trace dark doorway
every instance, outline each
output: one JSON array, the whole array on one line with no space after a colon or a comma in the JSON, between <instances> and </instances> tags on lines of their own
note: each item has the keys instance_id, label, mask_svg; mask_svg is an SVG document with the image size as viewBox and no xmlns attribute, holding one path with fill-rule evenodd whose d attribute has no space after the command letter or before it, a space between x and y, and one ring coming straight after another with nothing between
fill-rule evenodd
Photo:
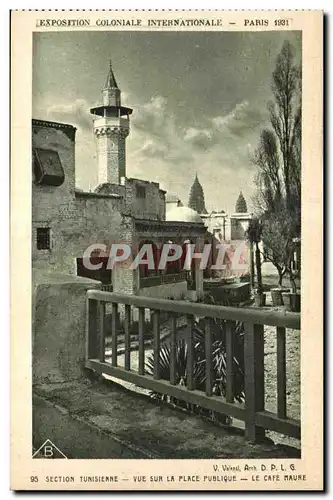
<instances>
[{"instance_id":1,"label":"dark doorway","mask_svg":"<svg viewBox=\"0 0 333 500\"><path fill-rule=\"evenodd\" d=\"M107 269L108 257L91 257L90 262L95 265L101 263L102 265L100 269L94 270L89 269L85 266L83 262L83 258L77 258L77 275L79 276L101 281L103 285L108 285L112 283L112 269Z\"/></svg>"}]
</instances>

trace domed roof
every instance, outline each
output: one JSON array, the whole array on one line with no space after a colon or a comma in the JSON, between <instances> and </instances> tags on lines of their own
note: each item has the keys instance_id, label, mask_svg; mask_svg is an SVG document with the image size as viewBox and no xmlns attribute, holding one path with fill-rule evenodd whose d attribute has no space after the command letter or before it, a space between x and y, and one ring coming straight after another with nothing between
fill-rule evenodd
<instances>
[{"instance_id":1,"label":"domed roof","mask_svg":"<svg viewBox=\"0 0 333 500\"><path fill-rule=\"evenodd\" d=\"M110 183L106 182L101 184L100 184L95 188L94 192L100 194L105 194L109 195L110 194L114 194L114 185Z\"/></svg>"},{"instance_id":2,"label":"domed roof","mask_svg":"<svg viewBox=\"0 0 333 500\"><path fill-rule=\"evenodd\" d=\"M186 222L199 223L203 223L203 222L199 214L194 210L188 207L180 206L178 206L171 209L171 210L166 213L166 220L169 221L177 221Z\"/></svg>"}]
</instances>

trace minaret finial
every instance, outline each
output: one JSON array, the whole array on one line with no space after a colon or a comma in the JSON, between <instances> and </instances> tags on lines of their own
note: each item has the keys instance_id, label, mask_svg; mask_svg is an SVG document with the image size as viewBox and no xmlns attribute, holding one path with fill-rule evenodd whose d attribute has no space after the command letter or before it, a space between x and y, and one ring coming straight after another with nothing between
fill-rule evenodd
<instances>
[{"instance_id":1,"label":"minaret finial","mask_svg":"<svg viewBox=\"0 0 333 500\"><path fill-rule=\"evenodd\" d=\"M106 82L104 87L105 89L112 88L118 88L118 86L113 72L112 63L111 59L109 59L109 69Z\"/></svg>"}]
</instances>

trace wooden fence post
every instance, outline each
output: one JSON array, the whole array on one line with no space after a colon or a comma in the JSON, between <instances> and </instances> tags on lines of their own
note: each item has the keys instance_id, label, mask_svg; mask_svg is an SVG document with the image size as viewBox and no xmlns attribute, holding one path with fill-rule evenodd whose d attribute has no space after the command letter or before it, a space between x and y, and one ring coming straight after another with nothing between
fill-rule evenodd
<instances>
[{"instance_id":1,"label":"wooden fence post","mask_svg":"<svg viewBox=\"0 0 333 500\"><path fill-rule=\"evenodd\" d=\"M265 406L264 373L264 325L245 323L244 346L245 376L245 406L246 410L245 433L247 438L255 443L265 438L265 429L255 425L256 413L264 410Z\"/></svg>"},{"instance_id":2,"label":"wooden fence post","mask_svg":"<svg viewBox=\"0 0 333 500\"><path fill-rule=\"evenodd\" d=\"M99 343L100 345L98 332L99 330L99 303L97 300L87 299L87 307L86 311L87 316L86 321L86 359L99 359L100 354Z\"/></svg>"}]
</instances>

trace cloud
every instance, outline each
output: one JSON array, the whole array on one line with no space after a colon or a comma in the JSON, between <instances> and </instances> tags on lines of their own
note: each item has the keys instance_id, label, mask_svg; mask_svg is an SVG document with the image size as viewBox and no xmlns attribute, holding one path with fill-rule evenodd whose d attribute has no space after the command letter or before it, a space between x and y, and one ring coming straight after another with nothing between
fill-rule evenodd
<instances>
[{"instance_id":1,"label":"cloud","mask_svg":"<svg viewBox=\"0 0 333 500\"><path fill-rule=\"evenodd\" d=\"M60 104L62 103L55 104L48 108L47 111L48 118L54 120L67 122L74 125L79 128L85 130L92 131L92 122L93 124L92 116L90 113L90 107L86 100L82 99L76 99L73 103L69 104Z\"/></svg>"},{"instance_id":2,"label":"cloud","mask_svg":"<svg viewBox=\"0 0 333 500\"><path fill-rule=\"evenodd\" d=\"M184 140L185 141L200 149L206 150L210 148L215 142L215 137L214 130L210 130L206 128L204 129L199 129L194 127L190 127L185 131Z\"/></svg>"},{"instance_id":3,"label":"cloud","mask_svg":"<svg viewBox=\"0 0 333 500\"><path fill-rule=\"evenodd\" d=\"M133 118L131 126L132 130L131 137L131 144L136 152L136 161L147 159L161 159L166 162L175 162L179 161L184 162L189 161L191 154L190 148L184 147L183 137L184 133L183 129L178 125L174 115L170 110L167 99L162 96L154 96L147 102L140 106L139 111Z\"/></svg>"},{"instance_id":4,"label":"cloud","mask_svg":"<svg viewBox=\"0 0 333 500\"><path fill-rule=\"evenodd\" d=\"M250 101L244 100L236 104L230 112L217 116L202 116L198 126L194 125L187 127L178 119L178 115L171 113L167 98L155 95L150 101L138 106L138 116L133 116L131 134L128 140L128 175L160 182L162 188L175 193L186 203L190 187L197 172L204 188L208 210L223 208L227 211L233 211L240 190L242 189L249 203L253 191L252 180L253 165L250 159L258 140L260 129L266 122L266 115Z\"/></svg>"},{"instance_id":5,"label":"cloud","mask_svg":"<svg viewBox=\"0 0 333 500\"><path fill-rule=\"evenodd\" d=\"M212 121L217 130L222 131L228 131L233 134L238 136L249 130L252 130L262 124L266 117L257 107L251 106L247 100L245 100L240 103L238 103L230 113L224 116L218 116L213 118Z\"/></svg>"},{"instance_id":6,"label":"cloud","mask_svg":"<svg viewBox=\"0 0 333 500\"><path fill-rule=\"evenodd\" d=\"M203 115L197 125L186 126L172 110L167 98L157 95L143 103L137 102L135 106L136 111L131 118L131 132L127 142L127 175L159 182L162 188L175 193L186 203L188 198L188 192L197 171L204 188L207 210L219 209L232 210L240 189L250 198L249 176L253 167L250 159L258 139L260 127L264 125L266 117L255 104L245 100L235 105L232 110L224 115L212 116ZM78 183L83 187L94 186L97 182L96 144L93 137L93 121L89 111L91 105L83 99L78 99L69 104L55 103L47 109L48 119L70 123L78 127L76 146L76 175Z\"/></svg>"},{"instance_id":7,"label":"cloud","mask_svg":"<svg viewBox=\"0 0 333 500\"><path fill-rule=\"evenodd\" d=\"M141 106L139 112L133 118L133 127L145 133L149 133L150 135L160 137L168 132L168 128L171 123L171 117L166 114L167 100L161 96L155 96L147 103Z\"/></svg>"},{"instance_id":8,"label":"cloud","mask_svg":"<svg viewBox=\"0 0 333 500\"><path fill-rule=\"evenodd\" d=\"M215 146L225 148L232 143L238 147L240 144L240 139L254 133L265 121L266 117L255 107L250 105L248 101L243 101L235 105L231 112L223 116L218 116L211 118L206 118L206 126L202 128L191 127L186 130L184 136L184 140L195 148L204 151L212 150Z\"/></svg>"}]
</instances>

